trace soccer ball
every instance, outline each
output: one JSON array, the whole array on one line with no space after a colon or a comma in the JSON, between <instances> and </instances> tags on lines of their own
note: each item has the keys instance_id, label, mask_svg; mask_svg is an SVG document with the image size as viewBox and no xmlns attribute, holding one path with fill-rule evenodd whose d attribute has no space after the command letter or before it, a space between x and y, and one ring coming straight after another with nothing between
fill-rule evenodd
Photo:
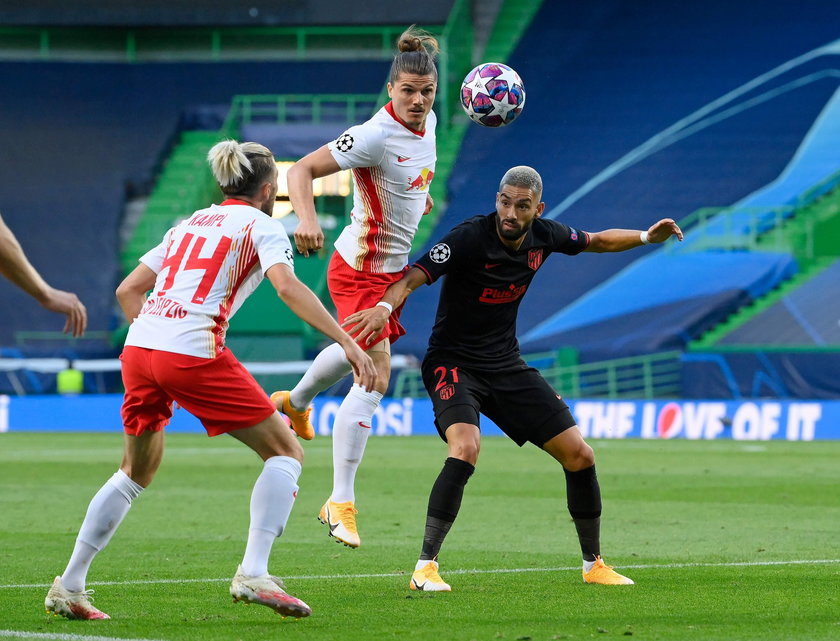
<instances>
[{"instance_id":1,"label":"soccer ball","mask_svg":"<svg viewBox=\"0 0 840 641\"><path fill-rule=\"evenodd\" d=\"M505 64L492 62L479 64L467 74L461 86L461 104L470 119L483 126L498 127L509 124L521 113L525 103L525 91L523 83L517 72Z\"/></svg>"}]
</instances>

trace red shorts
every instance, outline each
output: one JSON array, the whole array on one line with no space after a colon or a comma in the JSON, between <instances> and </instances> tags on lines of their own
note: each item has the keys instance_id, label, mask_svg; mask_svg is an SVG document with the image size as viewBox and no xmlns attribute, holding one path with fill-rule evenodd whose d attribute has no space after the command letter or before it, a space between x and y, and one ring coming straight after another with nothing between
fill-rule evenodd
<instances>
[{"instance_id":1,"label":"red shorts","mask_svg":"<svg viewBox=\"0 0 840 641\"><path fill-rule=\"evenodd\" d=\"M168 424L172 414L172 402L176 402L200 420L210 437L255 425L270 417L276 409L264 391L230 351L226 348L215 358L209 359L126 345L120 357L125 394L121 412L125 433L138 436L145 431L160 431Z\"/></svg>"},{"instance_id":2,"label":"red shorts","mask_svg":"<svg viewBox=\"0 0 840 641\"><path fill-rule=\"evenodd\" d=\"M375 306L380 300L390 285L399 280L409 268L409 265L399 272L389 273L375 273L358 271L349 266L336 251L331 258L328 269L328 287L336 309L339 324L343 323L345 318L355 312ZM359 346L366 350L387 337L392 345L398 338L406 333L405 328L398 322L404 304L394 309L381 333L371 344Z\"/></svg>"}]
</instances>

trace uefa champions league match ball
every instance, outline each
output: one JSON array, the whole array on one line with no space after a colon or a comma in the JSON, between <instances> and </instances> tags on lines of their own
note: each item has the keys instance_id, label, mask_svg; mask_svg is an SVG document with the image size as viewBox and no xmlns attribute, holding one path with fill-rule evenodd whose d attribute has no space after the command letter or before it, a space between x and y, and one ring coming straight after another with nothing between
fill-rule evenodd
<instances>
[{"instance_id":1,"label":"uefa champions league match ball","mask_svg":"<svg viewBox=\"0 0 840 641\"><path fill-rule=\"evenodd\" d=\"M462 106L470 119L481 125L489 127L500 127L513 122L523 110L526 95L523 82L515 70L502 63L489 62L480 64L469 72L462 83L460 97Z\"/></svg>"}]
</instances>

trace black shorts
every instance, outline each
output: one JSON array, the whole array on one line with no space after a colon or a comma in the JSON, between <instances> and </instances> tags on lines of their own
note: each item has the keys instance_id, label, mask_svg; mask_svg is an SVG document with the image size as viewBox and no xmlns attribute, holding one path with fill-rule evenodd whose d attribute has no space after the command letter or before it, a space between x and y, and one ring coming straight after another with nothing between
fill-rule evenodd
<instances>
[{"instance_id":1,"label":"black shorts","mask_svg":"<svg viewBox=\"0 0 840 641\"><path fill-rule=\"evenodd\" d=\"M529 441L541 448L550 439L576 424L568 406L538 372L523 361L501 369L490 370L462 365L444 356L429 354L423 361L421 370L424 383L433 404L436 428L442 439L446 442L445 431L449 426L461 422L479 426L479 412L491 420L508 436L520 446Z\"/></svg>"}]
</instances>

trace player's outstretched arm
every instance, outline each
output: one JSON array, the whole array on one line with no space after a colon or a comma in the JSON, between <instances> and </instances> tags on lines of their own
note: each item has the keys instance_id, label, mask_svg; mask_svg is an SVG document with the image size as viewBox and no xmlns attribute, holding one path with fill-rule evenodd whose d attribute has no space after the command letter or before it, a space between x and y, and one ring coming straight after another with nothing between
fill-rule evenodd
<instances>
[{"instance_id":1,"label":"player's outstretched arm","mask_svg":"<svg viewBox=\"0 0 840 641\"><path fill-rule=\"evenodd\" d=\"M361 344L371 344L385 327L392 310L398 308L416 288L428 282L428 277L424 271L413 266L403 277L388 288L379 303L375 306L349 315L341 325L351 334L355 334L355 341Z\"/></svg>"},{"instance_id":2,"label":"player's outstretched arm","mask_svg":"<svg viewBox=\"0 0 840 641\"><path fill-rule=\"evenodd\" d=\"M294 233L295 244L299 252L308 257L310 251L319 251L324 245L324 236L317 219L317 213L315 209L312 180L341 171L326 144L298 161L289 170L287 174L287 183L291 204L300 222Z\"/></svg>"},{"instance_id":3,"label":"player's outstretched arm","mask_svg":"<svg viewBox=\"0 0 840 641\"><path fill-rule=\"evenodd\" d=\"M372 360L337 323L310 289L298 279L288 265L278 263L266 270L266 276L275 288L280 298L299 318L341 345L353 370L357 382L365 389L372 390L376 377L376 371Z\"/></svg>"},{"instance_id":4,"label":"player's outstretched arm","mask_svg":"<svg viewBox=\"0 0 840 641\"><path fill-rule=\"evenodd\" d=\"M662 243L672 236L676 236L679 241L683 241L683 232L673 219L665 218L653 224L646 231L621 229L610 229L599 232L589 233L590 241L585 251L598 253L619 252L624 251L647 244L655 244Z\"/></svg>"},{"instance_id":5,"label":"player's outstretched arm","mask_svg":"<svg viewBox=\"0 0 840 641\"><path fill-rule=\"evenodd\" d=\"M79 337L84 334L87 324L87 310L75 293L59 290L49 286L28 260L14 234L0 216L0 273L14 284L33 297L46 309L66 316L63 332Z\"/></svg>"}]
</instances>

